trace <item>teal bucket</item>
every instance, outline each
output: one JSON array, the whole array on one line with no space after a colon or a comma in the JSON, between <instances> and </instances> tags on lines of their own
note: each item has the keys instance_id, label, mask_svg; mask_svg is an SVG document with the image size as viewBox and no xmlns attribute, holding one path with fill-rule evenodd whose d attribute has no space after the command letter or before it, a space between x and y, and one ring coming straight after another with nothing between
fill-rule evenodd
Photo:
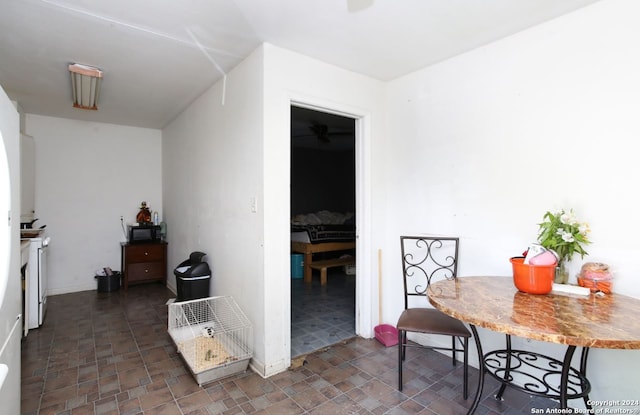
<instances>
[{"instance_id":1,"label":"teal bucket","mask_svg":"<svg viewBox=\"0 0 640 415\"><path fill-rule=\"evenodd\" d=\"M299 279L303 278L304 270L303 272L304 266L304 256L301 254L291 254L291 279Z\"/></svg>"}]
</instances>

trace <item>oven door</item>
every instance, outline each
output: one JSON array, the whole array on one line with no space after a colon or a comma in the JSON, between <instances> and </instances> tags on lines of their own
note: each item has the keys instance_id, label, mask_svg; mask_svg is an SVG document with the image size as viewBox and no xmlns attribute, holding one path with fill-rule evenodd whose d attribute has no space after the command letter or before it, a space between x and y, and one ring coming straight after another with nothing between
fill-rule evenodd
<instances>
[{"instance_id":1,"label":"oven door","mask_svg":"<svg viewBox=\"0 0 640 415\"><path fill-rule=\"evenodd\" d=\"M29 257L26 276L27 282L25 295L26 306L29 309L27 321L28 329L36 329L41 326L43 321L46 310L48 281L47 274L47 259L48 253L49 237L30 238Z\"/></svg>"},{"instance_id":2,"label":"oven door","mask_svg":"<svg viewBox=\"0 0 640 415\"><path fill-rule=\"evenodd\" d=\"M38 296L38 326L42 325L45 317L47 301L48 277L47 267L49 243L50 237L43 238L42 245L38 249L38 278L39 282L38 287L39 291Z\"/></svg>"}]
</instances>

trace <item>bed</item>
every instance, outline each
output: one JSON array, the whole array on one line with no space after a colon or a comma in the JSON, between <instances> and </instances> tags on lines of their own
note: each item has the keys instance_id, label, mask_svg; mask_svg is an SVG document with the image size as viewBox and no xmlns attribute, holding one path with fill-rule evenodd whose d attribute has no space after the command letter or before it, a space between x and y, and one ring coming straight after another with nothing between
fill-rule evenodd
<instances>
[{"instance_id":1,"label":"bed","mask_svg":"<svg viewBox=\"0 0 640 415\"><path fill-rule=\"evenodd\" d=\"M312 280L312 267L314 263L314 254L336 252L336 264L344 262L338 260L338 254L355 249L355 223L353 213L341 213L325 211L320 211L315 213L295 216L291 222L291 250L296 253L304 254L304 281L310 284ZM324 258L322 263L331 266L331 262Z\"/></svg>"}]
</instances>

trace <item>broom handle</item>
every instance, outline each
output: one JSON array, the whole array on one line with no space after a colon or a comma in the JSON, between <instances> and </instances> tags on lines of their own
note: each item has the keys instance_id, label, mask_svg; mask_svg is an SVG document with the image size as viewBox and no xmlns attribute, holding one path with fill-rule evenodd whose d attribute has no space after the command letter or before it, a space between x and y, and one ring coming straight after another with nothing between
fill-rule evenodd
<instances>
[{"instance_id":1,"label":"broom handle","mask_svg":"<svg viewBox=\"0 0 640 415\"><path fill-rule=\"evenodd\" d=\"M378 279L379 301L379 306L378 304L379 312L379 319L378 324L382 324L382 253L381 249L378 249Z\"/></svg>"}]
</instances>

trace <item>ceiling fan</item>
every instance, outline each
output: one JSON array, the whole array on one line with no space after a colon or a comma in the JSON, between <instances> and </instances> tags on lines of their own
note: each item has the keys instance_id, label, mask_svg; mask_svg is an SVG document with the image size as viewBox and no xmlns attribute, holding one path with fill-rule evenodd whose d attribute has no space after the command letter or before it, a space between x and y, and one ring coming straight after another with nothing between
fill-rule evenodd
<instances>
[{"instance_id":1,"label":"ceiling fan","mask_svg":"<svg viewBox=\"0 0 640 415\"><path fill-rule=\"evenodd\" d=\"M294 135L295 138L310 137L315 137L319 141L327 144L331 143L331 138L339 136L353 136L355 132L349 131L331 131L329 125L315 121L311 121L311 122L308 128L311 134Z\"/></svg>"}]
</instances>

